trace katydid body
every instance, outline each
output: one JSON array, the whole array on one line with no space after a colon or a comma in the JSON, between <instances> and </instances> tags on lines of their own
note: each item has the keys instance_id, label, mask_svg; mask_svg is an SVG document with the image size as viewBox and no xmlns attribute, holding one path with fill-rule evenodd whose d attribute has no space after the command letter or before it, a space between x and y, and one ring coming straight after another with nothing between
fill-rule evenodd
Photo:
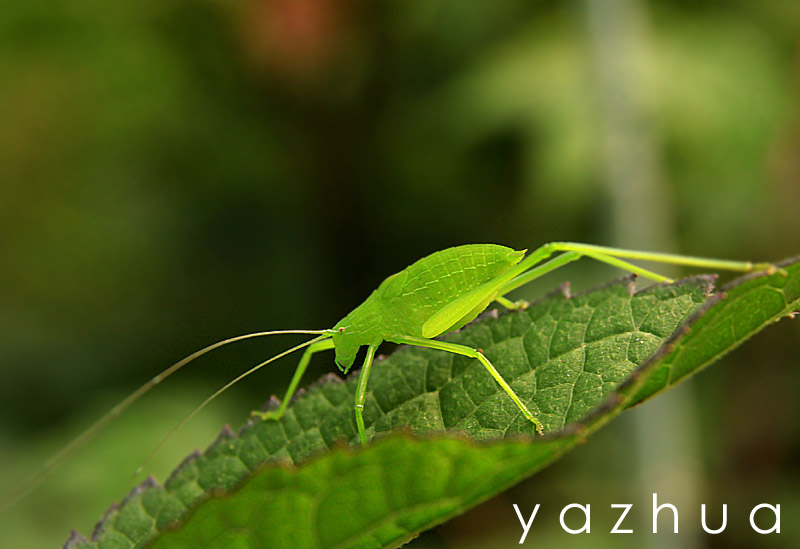
<instances>
[{"instance_id":1,"label":"katydid body","mask_svg":"<svg viewBox=\"0 0 800 549\"><path fill-rule=\"evenodd\" d=\"M494 300L509 309L520 306L504 297L511 291L580 257L590 257L659 282L669 281L664 277L625 261L630 259L744 272L761 269L774 271L772 264L709 259L679 255L637 251L568 242L554 242L538 248L529 254L499 245L485 244L459 246L436 252L419 260L400 272L387 278L365 301L330 329L270 331L243 335L213 344L185 358L153 378L113 408L18 486L0 508L6 507L26 494L51 473L72 453L88 441L112 420L159 383L199 356L227 344L249 338L288 333L317 334L314 338L264 361L235 378L203 402L170 433L169 437L217 396L240 380L270 363L299 349L306 348L281 404L276 410L252 413L267 421L281 418L297 388L313 354L334 348L336 365L345 373L350 369L360 348L367 345L367 353L359 376L354 407L356 428L362 445L367 442L363 413L369 375L377 348L383 341L433 348L478 360L540 434L544 427L480 350L458 344L432 339L463 326L475 318Z\"/></svg>"}]
</instances>

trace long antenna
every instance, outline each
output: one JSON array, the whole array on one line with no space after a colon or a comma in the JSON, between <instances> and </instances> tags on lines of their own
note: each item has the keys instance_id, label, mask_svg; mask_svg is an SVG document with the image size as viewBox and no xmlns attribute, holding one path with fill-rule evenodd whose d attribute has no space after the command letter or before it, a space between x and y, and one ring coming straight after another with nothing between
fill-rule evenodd
<instances>
[{"instance_id":1,"label":"long antenna","mask_svg":"<svg viewBox=\"0 0 800 549\"><path fill-rule=\"evenodd\" d=\"M138 476L144 468L169 440L189 421L211 402L234 385L245 378L259 370L270 363L296 351L332 336L326 330L324 335L317 337L293 347L258 364L238 376L219 389L206 399L199 405L168 433L158 445L150 454L136 471L132 477Z\"/></svg>"},{"instance_id":2,"label":"long antenna","mask_svg":"<svg viewBox=\"0 0 800 549\"><path fill-rule=\"evenodd\" d=\"M66 459L92 439L112 421L157 385L170 376L197 358L224 345L252 338L284 334L324 334L327 338L331 330L286 330L258 332L237 336L217 342L195 352L174 364L155 376L117 404L49 459L39 468L10 490L10 495L0 503L0 513L17 503L53 473ZM286 354L282 352L277 358Z\"/></svg>"}]
</instances>

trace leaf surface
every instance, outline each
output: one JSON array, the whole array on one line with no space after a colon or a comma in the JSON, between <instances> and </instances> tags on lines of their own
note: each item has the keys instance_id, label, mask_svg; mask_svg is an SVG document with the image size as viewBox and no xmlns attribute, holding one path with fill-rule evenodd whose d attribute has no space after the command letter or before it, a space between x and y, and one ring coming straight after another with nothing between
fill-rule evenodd
<instances>
[{"instance_id":1,"label":"leaf surface","mask_svg":"<svg viewBox=\"0 0 800 549\"><path fill-rule=\"evenodd\" d=\"M394 547L515 484L551 463L625 408L638 403L703 368L769 324L800 309L800 262L784 262L782 273L746 275L712 295L712 277L695 277L667 285L656 285L635 294L631 277L582 294L552 293L523 311L487 314L445 340L480 348L543 424L546 436L536 437L532 426L477 361L430 349L404 347L374 365L364 417L373 443L359 450L352 409L357 373L344 382L330 374L294 399L282 421L249 422L236 434L226 429L206 451L186 458L162 487L149 478L99 522L91 540L73 532L68 548L165 547Z\"/></svg>"}]
</instances>

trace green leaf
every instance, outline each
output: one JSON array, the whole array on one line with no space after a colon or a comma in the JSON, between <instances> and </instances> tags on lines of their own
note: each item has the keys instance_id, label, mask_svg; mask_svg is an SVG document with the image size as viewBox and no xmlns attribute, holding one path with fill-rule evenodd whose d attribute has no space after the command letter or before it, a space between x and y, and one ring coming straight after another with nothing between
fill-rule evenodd
<instances>
[{"instance_id":1,"label":"green leaf","mask_svg":"<svg viewBox=\"0 0 800 549\"><path fill-rule=\"evenodd\" d=\"M99 522L91 541L74 533L66 547L133 547L154 543L159 547L393 547L481 502L545 467L628 406L636 404L702 368L771 323L800 307L800 262L792 260L779 273L746 275L712 296L712 277L696 277L635 292L632 277L571 297L564 291L551 294L526 310L499 315L492 311L446 340L481 348L544 425L546 437L535 437L532 426L477 361L430 349L404 348L375 364L365 414L369 434L377 439L365 449L359 449L352 409L356 375L343 382L331 374L294 399L282 421L248 422L237 435L226 429L206 451L189 456L162 487L149 478Z\"/></svg>"}]
</instances>

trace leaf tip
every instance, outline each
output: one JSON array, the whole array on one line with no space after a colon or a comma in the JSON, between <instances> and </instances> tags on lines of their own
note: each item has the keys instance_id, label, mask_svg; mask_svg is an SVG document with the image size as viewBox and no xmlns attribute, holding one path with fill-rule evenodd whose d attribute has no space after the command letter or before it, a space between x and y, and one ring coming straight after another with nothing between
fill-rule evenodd
<instances>
[{"instance_id":1,"label":"leaf tip","mask_svg":"<svg viewBox=\"0 0 800 549\"><path fill-rule=\"evenodd\" d=\"M160 488L160 485L152 475L147 475L149 476L133 488L128 493L119 504L113 504L106 512L103 518L105 518L118 510L118 508L124 506L137 497L142 493L147 490L155 488Z\"/></svg>"},{"instance_id":2,"label":"leaf tip","mask_svg":"<svg viewBox=\"0 0 800 549\"><path fill-rule=\"evenodd\" d=\"M207 453L216 447L220 444L223 444L228 441L237 438L236 435L232 429L229 424L225 424L220 431L216 438L206 449L207 450L203 453Z\"/></svg>"},{"instance_id":3,"label":"leaf tip","mask_svg":"<svg viewBox=\"0 0 800 549\"><path fill-rule=\"evenodd\" d=\"M184 458L180 463L170 474L165 481L165 485L169 485L176 479L185 471L193 465L195 461L201 457L201 454L199 450L195 450Z\"/></svg>"},{"instance_id":4,"label":"leaf tip","mask_svg":"<svg viewBox=\"0 0 800 549\"><path fill-rule=\"evenodd\" d=\"M263 412L268 412L272 410L276 409L280 406L281 402L275 395L271 395L261 408L260 410ZM251 416L251 420L253 419Z\"/></svg>"},{"instance_id":5,"label":"leaf tip","mask_svg":"<svg viewBox=\"0 0 800 549\"><path fill-rule=\"evenodd\" d=\"M334 372L328 372L312 383L308 386L308 390L310 390L320 386L323 386L329 384L334 384L343 383L343 379L338 375ZM385 355L379 355L376 360L380 359L381 360L385 359Z\"/></svg>"},{"instance_id":6,"label":"leaf tip","mask_svg":"<svg viewBox=\"0 0 800 549\"><path fill-rule=\"evenodd\" d=\"M84 536L75 530L72 529L68 538L63 545L63 549L77 549L81 545L90 543L90 541Z\"/></svg>"}]
</instances>

